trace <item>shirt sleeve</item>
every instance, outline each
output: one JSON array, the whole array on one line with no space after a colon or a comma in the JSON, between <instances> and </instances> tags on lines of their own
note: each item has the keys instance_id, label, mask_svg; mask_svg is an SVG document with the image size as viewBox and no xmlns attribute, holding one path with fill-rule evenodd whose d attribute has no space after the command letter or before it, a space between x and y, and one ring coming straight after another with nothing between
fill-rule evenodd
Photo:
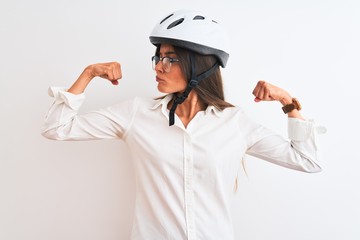
<instances>
[{"instance_id":1,"label":"shirt sleeve","mask_svg":"<svg viewBox=\"0 0 360 240\"><path fill-rule=\"evenodd\" d=\"M83 94L76 95L68 92L64 88L52 87L49 90L49 95L54 97L54 101L45 117L42 131L42 135L47 138L55 140L88 140L105 139L124 138L132 122L137 108L136 99L123 102L106 108L93 111L83 114L78 114L79 110L85 99L85 95Z\"/></svg>"},{"instance_id":2,"label":"shirt sleeve","mask_svg":"<svg viewBox=\"0 0 360 240\"><path fill-rule=\"evenodd\" d=\"M249 147L247 151L247 154L270 162L281 166L296 170L307 172L317 172L321 171L321 166L318 157L317 133L325 133L326 129L323 127L317 127L314 121L310 120L303 120L295 118L288 118L288 139L285 138L259 125L249 134Z\"/></svg>"}]
</instances>

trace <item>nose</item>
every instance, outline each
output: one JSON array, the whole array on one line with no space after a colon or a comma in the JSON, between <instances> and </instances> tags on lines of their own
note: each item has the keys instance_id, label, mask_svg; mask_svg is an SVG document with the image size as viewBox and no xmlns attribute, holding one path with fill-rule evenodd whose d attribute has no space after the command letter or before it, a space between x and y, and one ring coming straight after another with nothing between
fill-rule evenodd
<instances>
[{"instance_id":1,"label":"nose","mask_svg":"<svg viewBox=\"0 0 360 240\"><path fill-rule=\"evenodd\" d=\"M162 72L164 72L163 65L162 66L163 62L161 61L159 61L155 66L155 71Z\"/></svg>"}]
</instances>

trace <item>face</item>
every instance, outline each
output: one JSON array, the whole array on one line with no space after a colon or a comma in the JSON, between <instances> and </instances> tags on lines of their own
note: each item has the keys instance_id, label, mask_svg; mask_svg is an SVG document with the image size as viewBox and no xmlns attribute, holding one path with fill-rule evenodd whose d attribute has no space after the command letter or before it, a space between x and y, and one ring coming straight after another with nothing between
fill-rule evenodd
<instances>
[{"instance_id":1,"label":"face","mask_svg":"<svg viewBox=\"0 0 360 240\"><path fill-rule=\"evenodd\" d=\"M187 85L187 81L182 72L180 66L178 62L173 62L169 72L166 72L163 68L163 64L160 60L155 67L156 75L156 80L158 83L158 90L163 93L172 93L181 92L185 91ZM177 58L177 56L172 45L168 44L161 44L160 51L160 58L164 57Z\"/></svg>"}]
</instances>

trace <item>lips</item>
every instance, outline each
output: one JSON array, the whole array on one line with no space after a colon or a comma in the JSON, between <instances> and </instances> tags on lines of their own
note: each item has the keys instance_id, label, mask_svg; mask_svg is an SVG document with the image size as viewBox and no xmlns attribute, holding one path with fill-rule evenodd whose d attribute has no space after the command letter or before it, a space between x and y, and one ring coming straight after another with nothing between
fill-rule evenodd
<instances>
[{"instance_id":1,"label":"lips","mask_svg":"<svg viewBox=\"0 0 360 240\"><path fill-rule=\"evenodd\" d=\"M165 80L157 76L156 77L156 81L159 82L164 82Z\"/></svg>"}]
</instances>

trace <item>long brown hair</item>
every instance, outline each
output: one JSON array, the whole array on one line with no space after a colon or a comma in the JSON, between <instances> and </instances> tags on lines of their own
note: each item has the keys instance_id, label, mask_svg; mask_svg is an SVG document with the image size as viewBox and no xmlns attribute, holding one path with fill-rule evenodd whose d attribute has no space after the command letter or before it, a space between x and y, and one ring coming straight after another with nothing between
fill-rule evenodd
<instances>
[{"instance_id":1,"label":"long brown hair","mask_svg":"<svg viewBox=\"0 0 360 240\"><path fill-rule=\"evenodd\" d=\"M235 106L225 101L223 82L220 67L218 67L214 73L207 78L200 81L198 85L191 91L195 91L200 99L205 105L209 106L213 106L217 109L222 111L226 108ZM208 70L215 64L217 60L214 55L201 55L179 47L174 46L175 52L179 61L180 66L188 82L191 77L191 73L190 54L194 55L195 64L196 68L196 74L197 76L204 72ZM238 175L235 180L234 187L234 191L236 192L238 188ZM242 161L242 166L246 174L244 158Z\"/></svg>"},{"instance_id":2,"label":"long brown hair","mask_svg":"<svg viewBox=\"0 0 360 240\"><path fill-rule=\"evenodd\" d=\"M233 107L235 106L225 101L223 82L221 74L220 67L218 67L215 72L205 79L199 82L199 84L191 91L195 91L202 102L207 106L213 106L219 110L223 110L229 107ZM196 75L199 75L204 72L208 70L215 64L217 60L215 56L211 55L201 55L192 51L179 47L175 46L174 47L175 52L179 61L180 66L188 82L190 80L191 76L190 54L194 55L196 70ZM159 55L160 47L159 45L156 50L156 54Z\"/></svg>"}]
</instances>

